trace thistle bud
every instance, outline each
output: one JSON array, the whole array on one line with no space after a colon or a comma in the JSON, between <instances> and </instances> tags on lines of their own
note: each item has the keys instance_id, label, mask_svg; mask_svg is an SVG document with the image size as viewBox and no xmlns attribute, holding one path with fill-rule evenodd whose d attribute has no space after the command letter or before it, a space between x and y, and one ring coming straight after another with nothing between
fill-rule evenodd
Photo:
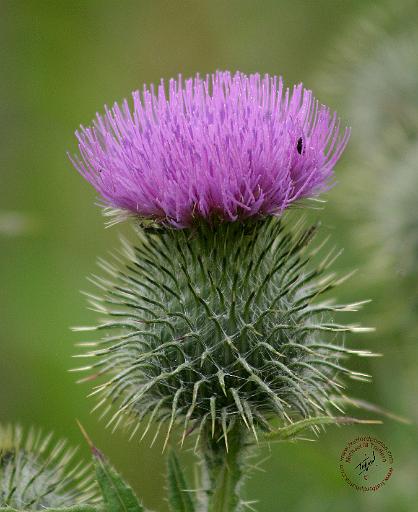
<instances>
[{"instance_id":1,"label":"thistle bud","mask_svg":"<svg viewBox=\"0 0 418 512\"><path fill-rule=\"evenodd\" d=\"M96 277L95 282L103 291L102 297L90 296L91 305L104 316L103 321L91 329L106 333L99 341L86 343L88 350L84 357L95 359L92 364L81 369L90 371L90 377L107 378L94 391L100 398L100 405L116 406L109 423L117 426L124 418L133 423L133 432L137 431L141 421L147 417L142 436L147 432L153 419L166 426L166 443L175 423L182 424L182 438L192 431L201 432L206 425L213 435L223 436L227 444L229 428L238 421L257 438L257 429L268 430L276 417L284 424L303 418L331 413L330 397L343 389L342 376L367 380L367 375L348 370L342 362L348 354L371 355L366 351L357 351L346 348L338 335L362 330L356 326L336 323L333 317L334 312L355 310L361 304L339 305L318 299L342 280L326 271L336 255L330 252L315 266L311 261L317 251L311 244L317 227L287 229L283 220L271 218L249 223L225 223L215 227L201 225L194 231L174 230L138 231L138 241L133 249L127 243L117 262L100 264L108 275L104 278Z\"/></svg>"},{"instance_id":2,"label":"thistle bud","mask_svg":"<svg viewBox=\"0 0 418 512\"><path fill-rule=\"evenodd\" d=\"M31 429L25 435L19 426L0 426L0 507L12 508L24 511L61 508L84 504L90 504L97 501L96 492L96 485L93 479L94 473L88 464L72 463L77 449L69 448L64 440L52 443L52 435L42 436L40 431Z\"/></svg>"}]
</instances>

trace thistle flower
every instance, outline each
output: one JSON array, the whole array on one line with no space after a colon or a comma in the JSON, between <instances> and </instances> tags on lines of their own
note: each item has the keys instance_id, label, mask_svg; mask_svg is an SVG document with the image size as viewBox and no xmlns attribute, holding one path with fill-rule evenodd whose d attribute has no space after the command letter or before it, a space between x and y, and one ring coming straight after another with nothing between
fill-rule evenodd
<instances>
[{"instance_id":1,"label":"thistle flower","mask_svg":"<svg viewBox=\"0 0 418 512\"><path fill-rule=\"evenodd\" d=\"M340 123L335 114L315 100L311 92L298 85L291 91L285 88L280 78L255 74L247 76L241 73L218 72L203 78L170 80L167 95L163 81L155 91L153 86L133 93L133 109L124 101L120 107L116 102L111 110L107 108L104 117L98 114L91 128L81 127L77 133L80 155L71 159L78 171L92 184L112 213L129 213L179 228L189 227L199 218L232 221L278 214L296 201L315 196L332 184L332 171L348 140L349 129L340 134Z\"/></svg>"},{"instance_id":2,"label":"thistle flower","mask_svg":"<svg viewBox=\"0 0 418 512\"><path fill-rule=\"evenodd\" d=\"M337 45L337 51L331 58L329 69L322 73L320 81L334 101L344 106L355 129L355 134L352 140L353 157L350 163L350 193L345 189L338 203L354 220L353 243L364 242L368 247L372 246L375 256L369 260L373 270L369 275L376 276L376 268L380 267L385 272L385 276L407 276L407 285L415 284L418 265L417 241L418 237L418 224L414 211L417 200L417 186L418 108L416 98L418 86L418 71L416 60L418 11L415 2L408 0L401 3L392 0L371 9L362 20L352 25ZM416 295L415 286L412 291Z\"/></svg>"},{"instance_id":3,"label":"thistle flower","mask_svg":"<svg viewBox=\"0 0 418 512\"><path fill-rule=\"evenodd\" d=\"M329 99L346 110L353 128L352 152L357 158L354 167L362 168L369 159L390 147L392 151L402 156L404 150L409 141L416 140L418 111L416 99L418 76L416 61L418 11L415 0L406 0L401 3L394 0L387 0L371 7L364 16L357 20L336 40L327 62L318 77L319 85ZM405 132L403 144L398 131ZM352 179L353 183L363 181ZM360 170L362 179L365 173ZM363 190L370 190L366 185ZM381 173L380 167L376 172Z\"/></svg>"},{"instance_id":4,"label":"thistle flower","mask_svg":"<svg viewBox=\"0 0 418 512\"><path fill-rule=\"evenodd\" d=\"M340 122L300 84L290 92L277 77L219 72L204 79L170 80L168 98L164 86L133 93L133 112L126 102L97 117L92 127L77 131L80 155L71 160L80 173L94 186L115 219L132 214L138 220L135 246L126 242L112 263L100 262L107 276L92 279L102 292L99 297L88 293L91 306L103 316L98 325L78 330L104 332L102 338L81 343L88 349L78 356L92 362L75 370L90 372L83 380L99 380L93 392L110 426L128 425L133 437L142 426L141 439L157 424L152 443L164 427L166 447L176 424L181 425L181 442L195 432L195 445L201 453L202 476L198 486L199 511L241 511L245 505L240 495L244 452L254 439L280 427L269 435L294 436L300 429L334 422L333 408L340 410L336 398L344 388L344 376L368 381L369 375L349 370L343 361L348 355L372 356L368 350L353 350L345 346L344 333L365 331L357 325L337 323L334 315L357 310L363 303L341 304L318 298L344 280L327 271L337 255L333 250L320 259L321 244L311 247L318 226L304 227L283 212L303 198L312 198L332 185L333 168L347 144L349 129L340 133Z\"/></svg>"},{"instance_id":5,"label":"thistle flower","mask_svg":"<svg viewBox=\"0 0 418 512\"><path fill-rule=\"evenodd\" d=\"M0 507L15 508L24 511L66 507L93 502L97 501L95 485L93 481L94 472L88 473L90 467L81 463L72 464L76 449L67 448L65 440L52 445L52 434L42 437L41 432L32 429L25 436L18 426L0 426Z\"/></svg>"}]
</instances>

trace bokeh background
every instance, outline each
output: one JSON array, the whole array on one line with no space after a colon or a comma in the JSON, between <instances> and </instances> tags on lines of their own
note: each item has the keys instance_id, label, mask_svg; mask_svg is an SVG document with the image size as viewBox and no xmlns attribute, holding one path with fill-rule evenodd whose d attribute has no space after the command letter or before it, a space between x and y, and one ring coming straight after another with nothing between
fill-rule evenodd
<instances>
[{"instance_id":1,"label":"bokeh background","mask_svg":"<svg viewBox=\"0 0 418 512\"><path fill-rule=\"evenodd\" d=\"M374 299L353 321L376 326L376 333L352 336L352 346L367 347L386 355L382 358L352 363L374 375L374 383L351 386L353 395L373 402L411 420L410 426L386 418L383 426L332 428L316 442L273 446L248 485L248 496L257 498L259 512L298 511L413 512L418 504L418 351L417 346L418 194L418 8L415 1L375 2L368 0L175 1L79 0L0 0L0 322L0 422L18 421L25 425L39 425L82 445L80 452L89 457L75 422L76 417L153 510L164 512L164 461L160 445L129 443L121 433L111 434L90 410L95 402L85 397L90 387L74 384L75 376L66 371L76 364L71 358L80 335L70 332L69 327L96 321L79 291L91 289L85 277L96 271L95 260L117 246L120 231L130 236L127 226L106 229L93 192L71 167L65 153L76 149L73 133L80 123L87 124L102 106L129 96L133 88L181 73L185 76L222 69L281 74L288 83L303 81L321 101L331 104L353 130L352 140L337 170L339 185L327 194L325 208L312 214L345 252L336 265L341 272L357 268L357 274L340 290L338 299ZM340 479L338 457L347 441L362 433L380 437L392 450L396 469L388 485L377 493L358 493Z\"/></svg>"}]
</instances>

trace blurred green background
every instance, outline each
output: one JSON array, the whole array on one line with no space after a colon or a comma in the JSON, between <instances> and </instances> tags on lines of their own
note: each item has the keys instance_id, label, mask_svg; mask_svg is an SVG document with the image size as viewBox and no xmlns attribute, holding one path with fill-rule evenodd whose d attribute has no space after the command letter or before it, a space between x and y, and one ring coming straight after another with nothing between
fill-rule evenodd
<instances>
[{"instance_id":1,"label":"blurred green background","mask_svg":"<svg viewBox=\"0 0 418 512\"><path fill-rule=\"evenodd\" d=\"M369 70L374 48L398 30L398 26L373 31L372 45L355 35L362 20L373 20L375 6L392 20L389 4L366 0L196 1L0 0L0 106L1 112L0 135L0 312L0 422L18 421L25 425L40 425L83 445L81 452L88 457L74 419L78 417L90 434L143 497L145 504L154 510L167 511L164 495L164 458L159 444L150 449L147 443L128 442L122 434L108 432L96 416L89 413L95 401L86 398L89 385L75 385L75 376L67 372L75 363L70 359L79 336L70 332L69 326L94 323L96 314L88 311L79 290L91 288L85 277L96 271L95 260L117 246L120 231L130 234L126 226L106 229L92 189L72 170L65 153L76 149L73 133L80 123L87 124L102 106L129 96L133 88L181 73L185 76L222 69L281 74L288 83L303 81L321 101L330 103L353 129L353 139L337 170L339 185L328 194L324 210L315 213L337 245L346 249L336 266L343 272L357 267L358 273L340 290L338 300L374 299L353 321L378 327L375 334L353 336L352 344L385 353L385 358L353 362L354 367L373 373L375 383L352 386L352 395L375 402L414 421L410 426L385 419L385 425L368 428L331 428L316 442L273 446L262 466L264 472L256 472L248 485L248 497L259 499L259 512L394 511L414 511L418 502L418 419L417 278L418 244L402 245L407 240L417 240L417 202L391 199L393 188L389 179L394 173L408 194L417 187L417 159L412 157L402 167L397 161L416 146L417 132L414 120L404 139L398 117L405 96L388 86L397 101L390 103L389 115L377 121L378 145L369 134L356 136L365 125L347 100L355 87L365 108L381 109L388 101L371 105L383 83L372 74L369 90L363 84L364 76L356 71L357 64ZM385 488L376 493L359 493L344 483L339 474L339 456L346 443L357 435L371 433L382 439L392 451L395 461L395 473ZM418 60L414 52L413 65L403 66L395 47L396 75L414 91L405 110L417 109ZM407 148L397 152L378 134L391 132L392 126ZM407 17L417 20L416 2L399 2L394 7L403 7ZM408 267L404 266L395 250L408 254ZM387 76L392 74L382 53L382 68ZM359 142L365 143L366 151L359 150ZM336 94L331 85L340 84Z\"/></svg>"}]
</instances>

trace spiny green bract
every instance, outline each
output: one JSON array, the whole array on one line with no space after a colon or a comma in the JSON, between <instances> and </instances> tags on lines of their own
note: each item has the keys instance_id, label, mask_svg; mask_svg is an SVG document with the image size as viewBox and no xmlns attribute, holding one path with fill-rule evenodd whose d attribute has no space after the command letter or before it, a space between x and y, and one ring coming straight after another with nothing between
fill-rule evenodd
<instances>
[{"instance_id":1,"label":"spiny green bract","mask_svg":"<svg viewBox=\"0 0 418 512\"><path fill-rule=\"evenodd\" d=\"M52 445L52 434L42 437L41 431L30 430L25 437L20 427L8 425L4 427L0 426L0 507L15 508L21 510L41 510L68 507L86 503L90 504L96 502L96 485L93 480L94 475L90 465L80 463L71 465L76 449L67 449L65 440Z\"/></svg>"},{"instance_id":2,"label":"spiny green bract","mask_svg":"<svg viewBox=\"0 0 418 512\"><path fill-rule=\"evenodd\" d=\"M240 421L257 436L257 429L269 429L272 418L279 417L284 423L318 414L329 414L330 395L341 392L342 385L337 374L346 374L354 378L367 379L365 375L346 370L339 361L348 354L371 355L366 351L349 350L334 340L336 333L361 330L355 326L338 325L329 319L333 311L354 311L360 304L334 305L328 301L317 304L316 297L340 283L334 274L323 274L336 256L332 251L316 266L309 268L308 263L320 248L308 249L317 228L294 227L292 233L286 230L283 220L272 218L243 224L239 223L221 224L215 227L200 226L194 230L138 230L139 243L133 248L127 244L114 265L100 261L109 278L94 277L95 282L104 292L103 299L90 295L90 303L106 317L97 327L76 329L106 331L101 341L82 343L86 347L96 347L81 356L97 359L90 365L78 369L92 372L85 380L107 375L107 381L94 388L106 415L116 404L116 411L108 422L117 427L123 418L133 425L133 436L146 416L142 437L155 419L160 426L165 425L167 442L174 423L183 425L183 438L193 431L201 432L203 428L225 435L233 422Z\"/></svg>"}]
</instances>

